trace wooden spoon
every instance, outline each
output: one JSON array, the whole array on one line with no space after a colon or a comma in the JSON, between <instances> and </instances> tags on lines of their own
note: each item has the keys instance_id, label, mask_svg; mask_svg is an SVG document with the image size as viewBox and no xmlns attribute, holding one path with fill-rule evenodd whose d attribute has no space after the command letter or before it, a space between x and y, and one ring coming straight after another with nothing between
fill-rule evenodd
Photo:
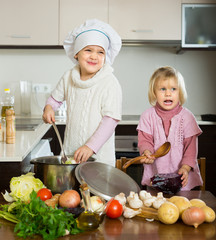
<instances>
[{"instance_id":1,"label":"wooden spoon","mask_svg":"<svg viewBox=\"0 0 216 240\"><path fill-rule=\"evenodd\" d=\"M171 146L170 142L166 142L158 148L155 152L155 153L150 156L155 156L153 157L158 158L166 155L170 150ZM132 164L142 159L144 159L147 157L145 156L138 156L138 157L131 159L124 164L122 168L125 169L131 165Z\"/></svg>"}]
</instances>

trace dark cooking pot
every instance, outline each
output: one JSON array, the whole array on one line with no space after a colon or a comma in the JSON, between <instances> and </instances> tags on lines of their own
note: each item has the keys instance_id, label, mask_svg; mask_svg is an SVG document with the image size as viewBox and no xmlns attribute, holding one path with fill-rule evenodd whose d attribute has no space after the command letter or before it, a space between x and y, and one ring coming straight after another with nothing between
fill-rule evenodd
<instances>
[{"instance_id":1,"label":"dark cooking pot","mask_svg":"<svg viewBox=\"0 0 216 240\"><path fill-rule=\"evenodd\" d=\"M75 168L80 164L61 164L61 156L44 156L46 157L41 157L33 159L29 162L34 165L34 167L35 177L40 179L44 184L44 185L52 191L52 193L61 193L68 189L79 190L79 185L80 185L75 175ZM92 157L89 161L93 161Z\"/></svg>"}]
</instances>

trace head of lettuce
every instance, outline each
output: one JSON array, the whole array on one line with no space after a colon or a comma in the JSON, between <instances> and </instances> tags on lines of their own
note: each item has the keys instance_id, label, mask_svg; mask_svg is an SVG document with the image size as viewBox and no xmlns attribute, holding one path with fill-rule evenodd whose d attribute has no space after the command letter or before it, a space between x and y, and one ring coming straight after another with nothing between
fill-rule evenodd
<instances>
[{"instance_id":1,"label":"head of lettuce","mask_svg":"<svg viewBox=\"0 0 216 240\"><path fill-rule=\"evenodd\" d=\"M5 194L2 194L4 198L7 202L11 202L19 200L19 199L24 202L28 202L30 199L30 195L33 190L36 192L38 192L41 188L45 187L43 183L40 179L34 177L34 173L30 172L28 174L22 175L18 177L13 177L10 181L10 191L12 192L8 193L9 192L5 191Z\"/></svg>"}]
</instances>

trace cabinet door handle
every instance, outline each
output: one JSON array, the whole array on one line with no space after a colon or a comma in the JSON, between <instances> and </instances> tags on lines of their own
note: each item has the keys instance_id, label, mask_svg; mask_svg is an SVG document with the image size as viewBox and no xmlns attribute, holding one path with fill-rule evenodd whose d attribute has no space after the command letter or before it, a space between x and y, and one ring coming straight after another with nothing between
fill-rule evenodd
<instances>
[{"instance_id":1,"label":"cabinet door handle","mask_svg":"<svg viewBox=\"0 0 216 240\"><path fill-rule=\"evenodd\" d=\"M12 38L31 38L31 36L29 35L17 35L13 34L9 36Z\"/></svg>"},{"instance_id":2,"label":"cabinet door handle","mask_svg":"<svg viewBox=\"0 0 216 240\"><path fill-rule=\"evenodd\" d=\"M153 30L151 29L135 29L133 30L132 31L132 32L143 33L153 33Z\"/></svg>"}]
</instances>

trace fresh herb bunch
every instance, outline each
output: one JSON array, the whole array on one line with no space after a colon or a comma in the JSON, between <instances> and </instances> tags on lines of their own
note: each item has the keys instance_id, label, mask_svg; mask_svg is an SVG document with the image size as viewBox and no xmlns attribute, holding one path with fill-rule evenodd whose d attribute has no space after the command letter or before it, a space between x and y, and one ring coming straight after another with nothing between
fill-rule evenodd
<instances>
[{"instance_id":1,"label":"fresh herb bunch","mask_svg":"<svg viewBox=\"0 0 216 240\"><path fill-rule=\"evenodd\" d=\"M9 205L1 205L0 207L3 211L0 211L0 216L12 222L16 223L14 231L17 232L17 236L25 238L36 234L42 235L43 239L48 240L52 240L65 235L67 231L71 234L76 234L82 232L77 226L77 224L73 214L66 212L61 209L49 207L39 198L37 198L37 194L34 190L30 195L30 203L24 203L19 200L13 204Z\"/></svg>"}]
</instances>

